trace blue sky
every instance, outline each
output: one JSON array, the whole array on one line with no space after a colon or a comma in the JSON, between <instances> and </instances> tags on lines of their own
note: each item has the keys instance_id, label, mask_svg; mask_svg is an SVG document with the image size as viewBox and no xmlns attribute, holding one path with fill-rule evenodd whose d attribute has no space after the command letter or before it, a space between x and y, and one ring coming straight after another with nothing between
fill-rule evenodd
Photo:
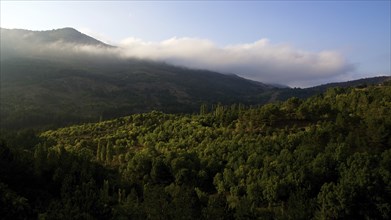
<instances>
[{"instance_id":1,"label":"blue sky","mask_svg":"<svg viewBox=\"0 0 391 220\"><path fill-rule=\"evenodd\" d=\"M154 58L166 60L193 67L211 69L226 72L234 72L247 78L263 81L273 81L294 86L306 86L333 81L346 80L379 75L390 75L391 67L390 1L236 1L207 2L203 1L185 2L150 1L146 2L120 1L116 2L108 1L45 1L41 2L1 1L1 28L20 28L34 30L47 30L65 27L73 27L85 33L112 44L129 46L131 41L131 48L137 47L139 51L143 52L141 57L151 58L144 50L153 53L161 51L162 43L170 39L171 49L167 49L166 54ZM213 50L212 55L223 57L231 62L235 62L235 58L247 57L237 64L224 63L227 68L223 67L221 59L216 59L216 63L210 63L196 56L204 51L193 52L189 44L197 45L206 43L205 52ZM298 56L307 58L299 63L303 65L316 59L319 65L309 69L307 74L299 74L306 69L288 58ZM180 50L187 54L195 54L196 65L172 50L182 46L188 50ZM327 70L319 70L325 63L336 66ZM268 44L253 44L263 39L267 39ZM288 69L273 68L273 65L285 65ZM267 63L267 65L256 65L249 60L259 63ZM293 68L292 73L286 73L285 79L283 71L288 71ZM280 55L287 58L277 59L272 58ZM253 45L250 52L247 48L249 44ZM234 56L224 55L236 52ZM260 49L267 52L257 53ZM253 60L248 54L254 54Z\"/></svg>"}]
</instances>

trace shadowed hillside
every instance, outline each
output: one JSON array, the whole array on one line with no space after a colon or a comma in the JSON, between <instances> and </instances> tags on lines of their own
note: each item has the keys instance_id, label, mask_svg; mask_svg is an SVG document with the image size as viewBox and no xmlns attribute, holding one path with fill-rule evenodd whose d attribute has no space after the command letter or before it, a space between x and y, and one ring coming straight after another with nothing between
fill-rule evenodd
<instances>
[{"instance_id":1,"label":"shadowed hillside","mask_svg":"<svg viewBox=\"0 0 391 220\"><path fill-rule=\"evenodd\" d=\"M226 105L237 103L249 105L260 105L293 97L305 98L322 92L334 84L306 89L293 89L280 86L274 86L248 80L232 74L228 75L205 70L198 70L145 60L123 58L117 48L110 46L70 28L48 31L31 31L15 29L1 29L1 52L0 113L2 129L41 128L54 127L76 123L97 121L131 114L157 110L169 113L187 113L198 112L201 105L205 104L210 107L219 103ZM363 80L358 84L350 83L346 85L359 85L366 82L370 83L379 83L387 78L383 77Z\"/></svg>"},{"instance_id":2,"label":"shadowed hillside","mask_svg":"<svg viewBox=\"0 0 391 220\"><path fill-rule=\"evenodd\" d=\"M2 53L1 64L1 126L6 128L37 127L49 125L61 125L84 121L96 121L102 118L110 118L140 112L155 110L170 112L196 112L203 103L212 105L217 103L228 104L234 103L255 104L261 104L267 102L270 96L263 93L274 87L260 83L247 80L234 75L226 75L204 70L195 70L149 61L133 59L123 59L114 54L115 49L70 28L58 30L37 32L21 30L14 30L2 29L1 48Z\"/></svg>"}]
</instances>

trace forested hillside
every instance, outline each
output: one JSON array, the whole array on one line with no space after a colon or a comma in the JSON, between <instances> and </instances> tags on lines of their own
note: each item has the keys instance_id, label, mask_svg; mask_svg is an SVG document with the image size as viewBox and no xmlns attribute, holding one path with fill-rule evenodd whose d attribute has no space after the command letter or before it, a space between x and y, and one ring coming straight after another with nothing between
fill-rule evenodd
<instances>
[{"instance_id":1,"label":"forested hillside","mask_svg":"<svg viewBox=\"0 0 391 220\"><path fill-rule=\"evenodd\" d=\"M115 47L103 43L72 28L66 28L47 31L32 31L17 29L7 29L1 28L0 85L0 128L2 132L11 130L32 129L44 130L66 126L79 123L96 122L101 119L106 120L137 113L143 113L156 110L168 113L193 113L197 111L200 105L221 103L225 105L240 103L247 105L258 105L279 100L285 100L294 96L304 98L325 91L330 85L305 89L280 88L270 85L245 79L235 75L231 75L205 70L192 69L170 65L166 63L122 57ZM338 86L369 84L377 84L387 80L387 76L340 84Z\"/></svg>"},{"instance_id":2,"label":"forested hillside","mask_svg":"<svg viewBox=\"0 0 391 220\"><path fill-rule=\"evenodd\" d=\"M188 115L166 114L155 111L149 113L132 115L113 120L68 127L44 132L37 137L30 135L28 139L14 137L2 142L0 153L0 216L6 219L40 218L45 219L360 219L391 219L391 83L380 86L372 86L364 88L330 88L326 93L306 99L291 98L285 102L273 103L258 107L248 107L240 105L224 106L201 106L199 114Z\"/></svg>"},{"instance_id":3,"label":"forested hillside","mask_svg":"<svg viewBox=\"0 0 391 220\"><path fill-rule=\"evenodd\" d=\"M220 102L227 105L240 102L244 104L262 104L268 102L274 92L272 86L248 80L234 75L230 75L204 70L198 70L175 66L166 63L132 58L124 58L119 55L115 48L83 34L72 28L66 28L48 31L34 31L7 29L1 29L0 84L0 129L7 130L18 130L27 128L46 129L86 122L98 122L101 118L106 120L136 113L141 113L157 110L169 113L191 113L196 112L201 104L205 103L212 104Z\"/></svg>"}]
</instances>

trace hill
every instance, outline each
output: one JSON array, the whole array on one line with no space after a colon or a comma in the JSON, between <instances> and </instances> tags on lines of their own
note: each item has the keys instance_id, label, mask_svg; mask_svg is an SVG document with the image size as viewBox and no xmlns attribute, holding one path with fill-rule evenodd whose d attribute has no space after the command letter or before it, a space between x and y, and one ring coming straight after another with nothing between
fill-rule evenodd
<instances>
[{"instance_id":1,"label":"hill","mask_svg":"<svg viewBox=\"0 0 391 220\"><path fill-rule=\"evenodd\" d=\"M248 105L261 105L269 102L285 100L291 97L305 98L315 94L319 94L335 84L306 89L293 89L277 85L270 85L245 79L232 74L228 75L206 70L198 70L175 66L164 63L134 59L124 59L115 47L103 43L72 28L67 28L48 31L32 31L16 29L5 29L1 28L0 111L0 128L4 130L30 128L45 129L85 122L91 122L155 110L171 113L191 113L198 112L202 104L211 108L219 103L226 105L237 103ZM387 78L364 79L367 84L378 83ZM354 82L345 85L355 85Z\"/></svg>"},{"instance_id":2,"label":"hill","mask_svg":"<svg viewBox=\"0 0 391 220\"><path fill-rule=\"evenodd\" d=\"M28 47L29 45L32 47L37 47L37 45L41 46L59 42L63 43L67 43L85 45L89 45L107 47L113 47L104 43L80 32L73 28L66 28L58 29L43 31L33 31L21 29L12 29L0 28L1 32L2 43L2 49L6 49L15 51L18 49L23 49L20 47ZM21 50L20 50L20 52L26 52ZM24 50L27 48L23 48Z\"/></svg>"},{"instance_id":3,"label":"hill","mask_svg":"<svg viewBox=\"0 0 391 220\"><path fill-rule=\"evenodd\" d=\"M40 31L34 31L22 29L13 29L1 28L1 33L3 38L6 38L8 42L13 39L16 42L20 42L25 40L29 41L33 43L49 43L53 42L60 41L71 43L98 45L109 46L91 37L80 32L73 28L68 27L66 28L56 29L52 30Z\"/></svg>"},{"instance_id":4,"label":"hill","mask_svg":"<svg viewBox=\"0 0 391 220\"><path fill-rule=\"evenodd\" d=\"M341 82L330 83L303 89L301 88L281 88L275 91L275 96L279 100L286 100L291 97L306 98L317 94L321 94L332 88L347 88L351 87L364 88L371 85L378 85L387 82L391 80L391 76L380 76L378 77L365 78L356 80Z\"/></svg>"},{"instance_id":5,"label":"hill","mask_svg":"<svg viewBox=\"0 0 391 220\"><path fill-rule=\"evenodd\" d=\"M240 102L246 104L265 103L269 97L263 93L274 87L244 79L234 75L226 75L215 72L203 70L195 70L151 61L132 59L123 59L114 54L115 48L104 44L73 29L67 28L57 30L37 32L31 31L2 29L1 48L1 128L11 128L56 126L86 121L97 121L101 118L111 118L139 112L146 112L152 110L158 110L166 112L193 112L198 111L200 106L205 103L210 105L218 103L229 104Z\"/></svg>"},{"instance_id":6,"label":"hill","mask_svg":"<svg viewBox=\"0 0 391 220\"><path fill-rule=\"evenodd\" d=\"M369 86L365 88L331 88L325 93L303 100L293 98L281 103L268 104L261 107L247 107L235 105L229 107L217 106L215 110L196 115L168 114L154 111L149 113L137 114L112 120L67 127L41 133L35 147L9 142L10 149L3 142L0 146L0 214L6 218L34 218L38 216L50 219L167 219L388 219L391 215L390 205L391 197L391 118L389 112L391 105L391 85L386 83L382 86Z\"/></svg>"},{"instance_id":7,"label":"hill","mask_svg":"<svg viewBox=\"0 0 391 220\"><path fill-rule=\"evenodd\" d=\"M382 82L390 81L391 79L391 77L389 76L380 76L378 77L364 78L356 80L349 81L343 82L330 83L313 87L308 89L324 92L328 89L331 88L342 88L355 87L359 87L363 88L368 86L371 85L376 85L384 83Z\"/></svg>"}]
</instances>

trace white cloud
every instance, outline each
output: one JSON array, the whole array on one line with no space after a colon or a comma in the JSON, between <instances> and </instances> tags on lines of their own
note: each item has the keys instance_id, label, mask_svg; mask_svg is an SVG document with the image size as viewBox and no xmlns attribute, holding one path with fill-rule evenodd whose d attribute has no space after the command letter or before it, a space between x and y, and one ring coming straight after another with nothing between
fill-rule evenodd
<instances>
[{"instance_id":1,"label":"white cloud","mask_svg":"<svg viewBox=\"0 0 391 220\"><path fill-rule=\"evenodd\" d=\"M252 43L244 44L231 45L224 47L219 47L209 40L193 38L179 38L175 37L170 39L159 42L148 42L140 39L130 38L123 40L119 45L123 57L133 57L149 59L168 62L177 65L181 65L194 68L208 69L218 71L225 73L234 73L246 78L264 82L281 83L291 85L302 85L307 84L312 81L317 81L327 78L342 76L353 70L353 67L342 55L335 51L330 51L310 52L297 49L287 44L272 44L266 39L262 39Z\"/></svg>"},{"instance_id":2,"label":"white cloud","mask_svg":"<svg viewBox=\"0 0 391 220\"><path fill-rule=\"evenodd\" d=\"M354 66L347 61L341 54L335 51L329 50L317 52L311 52L298 49L288 44L273 44L267 39L261 39L252 43L245 43L220 47L211 41L206 39L173 37L169 39L158 42L151 42L135 38L128 38L119 43L115 48L101 46L87 45L83 45L58 41L50 43L46 45L37 45L26 42L26 45L21 44L17 44L18 47L24 48L24 54L28 49L32 53L51 54L51 56L59 56L60 51L71 57L75 57L73 52L77 52L82 58L84 56L93 58L97 56L105 58L137 58L155 60L197 69L206 69L226 73L233 73L246 78L267 83L275 83L284 84L292 86L309 86L318 84L320 82L326 82L331 79L344 79L354 70Z\"/></svg>"},{"instance_id":3,"label":"white cloud","mask_svg":"<svg viewBox=\"0 0 391 220\"><path fill-rule=\"evenodd\" d=\"M110 39L110 37L104 34L100 33L97 32L89 28L85 27L80 27L82 28L77 28L79 31L96 39L98 39L103 42L107 44L111 44L115 43Z\"/></svg>"}]
</instances>

